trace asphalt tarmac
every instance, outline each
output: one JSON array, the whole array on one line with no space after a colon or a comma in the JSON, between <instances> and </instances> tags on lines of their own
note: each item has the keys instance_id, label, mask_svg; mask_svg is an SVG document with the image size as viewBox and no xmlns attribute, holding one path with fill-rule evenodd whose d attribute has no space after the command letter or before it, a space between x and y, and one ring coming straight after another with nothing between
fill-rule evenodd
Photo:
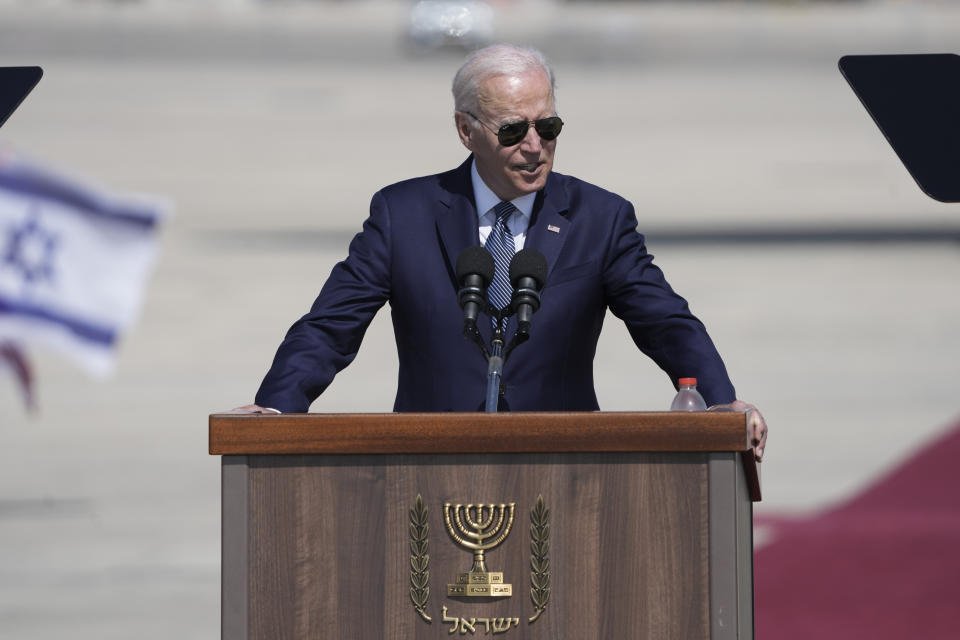
<instances>
[{"instance_id":1,"label":"asphalt tarmac","mask_svg":"<svg viewBox=\"0 0 960 640\"><path fill-rule=\"evenodd\" d=\"M306 308L364 218L372 192L389 182L450 168L466 157L452 126L449 84L463 52L418 50L404 39L407 2L345 3L0 3L0 65L41 64L45 79L0 132L0 142L51 166L122 191L148 192L172 198L177 214L162 229L160 257L138 325L121 343L116 377L106 382L90 380L55 356L34 352L40 412L26 414L10 379L0 381L0 638L151 639L216 637L219 626L219 460L207 455L206 415L249 402L285 330ZM838 73L835 61L845 53L951 51L960 36L960 9L945 2L629 4L523 2L497 5L497 38L536 43L554 60L559 80L559 110L567 124L558 147L556 169L602 185L632 200L657 262L710 329L741 396L761 407L771 427L759 513L810 514L858 494L904 456L931 440L957 419L960 206L935 203L920 192ZM621 323L610 316L598 350L596 376L601 406L608 410L666 410L674 393L667 378L635 349ZM382 311L369 330L358 358L314 405L313 411L389 411L395 390L396 360L388 311Z\"/></svg>"}]
</instances>

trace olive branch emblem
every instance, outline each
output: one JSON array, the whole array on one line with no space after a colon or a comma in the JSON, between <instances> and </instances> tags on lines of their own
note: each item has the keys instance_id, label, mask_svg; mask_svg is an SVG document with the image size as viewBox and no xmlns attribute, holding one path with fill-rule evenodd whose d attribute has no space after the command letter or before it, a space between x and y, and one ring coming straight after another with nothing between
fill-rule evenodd
<instances>
[{"instance_id":1,"label":"olive branch emblem","mask_svg":"<svg viewBox=\"0 0 960 640\"><path fill-rule=\"evenodd\" d=\"M416 610L426 622L431 623L432 619L426 612L426 608L429 597L429 564L428 543L429 527L427 517L428 509L423 502L422 495L418 494L415 505L409 512L410 516L411 581L410 596Z\"/></svg>"},{"instance_id":2,"label":"olive branch emblem","mask_svg":"<svg viewBox=\"0 0 960 640\"><path fill-rule=\"evenodd\" d=\"M536 621L546 608L550 595L549 534L549 510L545 506L542 494L538 496L536 504L531 510L531 599L535 608L535 614L529 618L529 623Z\"/></svg>"}]
</instances>

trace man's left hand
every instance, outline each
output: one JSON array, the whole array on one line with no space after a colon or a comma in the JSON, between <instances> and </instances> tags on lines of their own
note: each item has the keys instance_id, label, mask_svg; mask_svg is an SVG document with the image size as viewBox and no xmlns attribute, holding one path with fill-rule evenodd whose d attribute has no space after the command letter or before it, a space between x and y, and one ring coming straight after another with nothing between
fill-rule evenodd
<instances>
[{"instance_id":1,"label":"man's left hand","mask_svg":"<svg viewBox=\"0 0 960 640\"><path fill-rule=\"evenodd\" d=\"M759 410L753 405L740 400L736 400L731 403L711 406L708 411L736 411L747 412L748 433L750 434L750 442L757 462L761 462L764 452L768 429L764 419Z\"/></svg>"}]
</instances>

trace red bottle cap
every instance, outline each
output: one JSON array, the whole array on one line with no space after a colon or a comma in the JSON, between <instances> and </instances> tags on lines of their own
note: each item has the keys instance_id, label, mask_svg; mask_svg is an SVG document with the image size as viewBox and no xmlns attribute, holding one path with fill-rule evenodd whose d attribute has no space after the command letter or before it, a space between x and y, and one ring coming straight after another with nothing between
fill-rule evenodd
<instances>
[{"instance_id":1,"label":"red bottle cap","mask_svg":"<svg viewBox=\"0 0 960 640\"><path fill-rule=\"evenodd\" d=\"M697 378L679 378L678 382L679 386L696 386L697 382Z\"/></svg>"}]
</instances>

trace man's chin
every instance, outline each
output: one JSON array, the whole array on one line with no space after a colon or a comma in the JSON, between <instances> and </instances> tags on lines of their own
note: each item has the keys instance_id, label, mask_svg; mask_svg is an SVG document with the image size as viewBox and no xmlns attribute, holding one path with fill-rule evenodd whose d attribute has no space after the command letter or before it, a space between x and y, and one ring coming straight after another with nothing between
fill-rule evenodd
<instances>
[{"instance_id":1,"label":"man's chin","mask_svg":"<svg viewBox=\"0 0 960 640\"><path fill-rule=\"evenodd\" d=\"M512 182L515 189L522 195L536 192L541 190L545 185L550 170L542 165L536 173L524 172L514 172Z\"/></svg>"}]
</instances>

